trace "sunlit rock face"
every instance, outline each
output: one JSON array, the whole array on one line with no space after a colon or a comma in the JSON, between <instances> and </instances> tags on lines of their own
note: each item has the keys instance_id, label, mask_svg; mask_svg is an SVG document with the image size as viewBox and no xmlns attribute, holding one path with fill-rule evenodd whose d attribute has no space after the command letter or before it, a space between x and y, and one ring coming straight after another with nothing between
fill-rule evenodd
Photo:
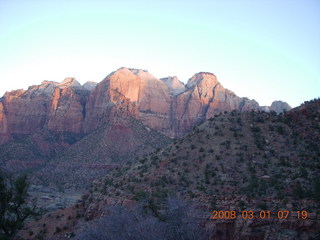
<instances>
[{"instance_id":1,"label":"sunlit rock face","mask_svg":"<svg viewBox=\"0 0 320 240\"><path fill-rule=\"evenodd\" d=\"M87 124L88 130L94 129L98 125L107 120L112 112L113 105L123 105L126 114L131 114L136 118L145 124L169 135L170 129L170 118L169 114L170 110L170 98L168 90L165 84L146 71L135 69L122 68L107 76L90 94L87 109L88 118L87 119Z\"/></svg>"},{"instance_id":2,"label":"sunlit rock face","mask_svg":"<svg viewBox=\"0 0 320 240\"><path fill-rule=\"evenodd\" d=\"M174 125L177 130L176 133L179 136L190 130L193 126L204 120L214 116L216 114L225 111L238 110L243 111L254 110L258 109L258 104L256 101L238 97L231 91L224 88L218 81L215 75L211 73L205 73L201 72L194 75L188 82L186 91L182 93L173 99L173 109L175 109L174 116Z\"/></svg>"},{"instance_id":3,"label":"sunlit rock face","mask_svg":"<svg viewBox=\"0 0 320 240\"><path fill-rule=\"evenodd\" d=\"M0 132L1 136L7 136L0 138L2 143L10 139L12 135L28 135L44 128L55 131L82 132L84 117L83 115L86 99L89 94L89 91L85 89L73 78L66 78L63 82L59 83L48 81L44 81L39 85L29 87L28 90L17 90L8 92L1 98L0 109Z\"/></svg>"},{"instance_id":4,"label":"sunlit rock face","mask_svg":"<svg viewBox=\"0 0 320 240\"><path fill-rule=\"evenodd\" d=\"M67 78L60 83L49 81L43 81L40 85L32 86L27 90L18 90L6 93L0 100L0 144L12 139L12 135L27 135L43 129L59 132L88 133L100 126L107 123L116 117L125 117L130 115L149 127L153 128L171 137L181 136L191 129L194 125L219 113L225 111L237 110L242 111L256 110L260 107L256 101L236 96L233 92L224 88L218 81L214 74L202 72L194 75L185 85L175 77L164 78L160 80L156 78L147 71L138 69L121 68L110 74L100 83L88 82L82 85L73 78ZM275 108L279 105L274 104Z\"/></svg>"},{"instance_id":5,"label":"sunlit rock face","mask_svg":"<svg viewBox=\"0 0 320 240\"><path fill-rule=\"evenodd\" d=\"M122 104L126 101L131 103L127 110L146 125L164 133L169 136L180 136L190 130L194 125L223 111L238 110L245 111L258 108L258 104L254 101L246 98L239 98L232 92L226 89L221 85L213 74L209 73L199 73L194 75L185 86L175 77L170 77L159 80L146 71L135 69L121 68L108 76L91 92L87 106L88 120L88 130L93 129L98 125L105 121L110 116L112 107L116 104Z\"/></svg>"}]
</instances>

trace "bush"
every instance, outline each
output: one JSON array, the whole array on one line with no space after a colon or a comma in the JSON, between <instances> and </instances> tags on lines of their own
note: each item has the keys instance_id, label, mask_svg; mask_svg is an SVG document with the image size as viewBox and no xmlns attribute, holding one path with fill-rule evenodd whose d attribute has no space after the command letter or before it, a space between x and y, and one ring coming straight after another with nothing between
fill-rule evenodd
<instances>
[{"instance_id":1,"label":"bush","mask_svg":"<svg viewBox=\"0 0 320 240\"><path fill-rule=\"evenodd\" d=\"M121 206L115 206L108 208L109 215L106 216L97 220L91 225L78 234L77 233L78 239L115 240L137 239L142 240L169 240L173 239L200 240L209 239L209 235L205 228L201 226L200 215L205 220L205 213L195 208L195 206L186 200L175 198L167 198L166 202L161 211L159 211L159 207L155 205L153 201L146 201L138 203L135 208L125 208Z\"/></svg>"}]
</instances>

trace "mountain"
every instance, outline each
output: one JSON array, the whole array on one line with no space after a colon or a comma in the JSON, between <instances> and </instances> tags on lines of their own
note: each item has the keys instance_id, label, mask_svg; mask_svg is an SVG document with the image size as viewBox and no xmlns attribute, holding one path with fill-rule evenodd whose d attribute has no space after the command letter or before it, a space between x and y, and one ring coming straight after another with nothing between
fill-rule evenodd
<instances>
[{"instance_id":1,"label":"mountain","mask_svg":"<svg viewBox=\"0 0 320 240\"><path fill-rule=\"evenodd\" d=\"M285 239L289 238L306 239L316 239L320 227L319 216L320 186L319 178L320 174L320 99L309 102L284 114L278 115L272 112L247 112L233 111L218 115L209 119L181 138L176 140L165 148L141 158L137 161L133 162L122 168L114 169L102 179L95 181L92 187L84 199L84 212L88 219L104 214L105 205L127 205L143 199L156 205L161 208L161 204L168 195L175 195L192 200L201 208L211 212L215 210L220 211L233 210L238 212L238 218L231 220L224 217L220 220L207 219L207 225L215 239ZM241 212L245 210L255 212L257 220L242 219ZM289 218L279 219L278 211L289 211ZM266 218L258 214L262 211L270 211L270 217ZM302 220L300 213L303 209L308 212L308 217Z\"/></svg>"},{"instance_id":2,"label":"mountain","mask_svg":"<svg viewBox=\"0 0 320 240\"><path fill-rule=\"evenodd\" d=\"M159 131L171 137L181 136L190 130L202 121L211 117L216 113L237 109L242 111L257 110L259 106L257 102L244 98L237 97L234 93L226 89L219 83L214 75L209 73L199 73L193 76L187 83L186 88L182 88L181 82L174 78L170 78L159 80L146 71L135 69L122 68L108 75L90 94L87 107L88 119L87 127L91 130L103 122L113 105L119 103L119 96L123 97L135 105L130 111L135 117L146 125ZM98 119L98 121L93 121L93 119Z\"/></svg>"},{"instance_id":3,"label":"mountain","mask_svg":"<svg viewBox=\"0 0 320 240\"><path fill-rule=\"evenodd\" d=\"M83 133L84 108L86 103L86 99L90 91L84 89L74 78L66 78L62 83L58 83L49 81L43 81L40 85L32 86L27 90L17 90L5 93L0 102L0 143L3 143L16 138L14 137L29 135L43 129L60 132L62 131L76 133Z\"/></svg>"},{"instance_id":4,"label":"mountain","mask_svg":"<svg viewBox=\"0 0 320 240\"><path fill-rule=\"evenodd\" d=\"M235 110L244 111L257 110L259 106L256 101L238 97L231 91L224 88L218 81L214 74L202 72L194 75L188 82L186 86L187 87L186 91L172 99L172 109L174 109L171 114L172 118L172 129L175 129L175 136L181 136L192 129L192 127L212 117L216 114L221 112Z\"/></svg>"},{"instance_id":5,"label":"mountain","mask_svg":"<svg viewBox=\"0 0 320 240\"><path fill-rule=\"evenodd\" d=\"M0 166L7 171L31 173L30 178L33 184L44 185L44 190L58 187L62 190L91 188L73 208L72 216L63 218L69 232L76 224L84 219L89 220L105 214L104 210L107 205L133 205L140 200L150 200L160 212L163 201L169 195L176 195L190 200L209 213L215 210L255 211L270 210L272 218L254 221L239 218L232 220L207 221L206 225L216 239L229 239L237 236L241 239L276 239L279 232L284 239L292 236L297 238L303 233L306 238L316 238L319 227L318 214L320 190L319 176L320 172L319 158L320 140L319 134L320 100L309 101L299 107L280 113L289 106L282 102L275 102L269 112L263 112L256 101L238 97L235 93L223 87L214 74L203 72L195 74L184 87L175 76L159 80L145 70L121 68L110 74L100 83L87 83L82 86L73 78L67 78L61 83L46 81L37 86L32 86L27 90L18 90L7 93L0 100ZM276 217L279 210L294 212L288 220L282 222ZM297 216L299 210L307 210L311 216L302 222ZM49 220L56 226L56 218ZM55 199L61 202L60 195Z\"/></svg>"},{"instance_id":6,"label":"mountain","mask_svg":"<svg viewBox=\"0 0 320 240\"><path fill-rule=\"evenodd\" d=\"M168 139L163 136L174 138L182 136L204 121L226 111L236 110L242 112L260 109L256 101L238 97L231 91L224 88L219 82L214 74L203 72L195 74L185 86L175 77L157 79L147 71L129 68L121 68L111 73L99 83L87 82L82 86L75 78L67 78L62 82L43 81L40 85L31 86L26 90L18 90L7 92L0 100L0 159L1 167L7 170L25 170L46 165L53 158L56 166L65 159L72 162L79 159L87 159L95 163L96 159L91 158L96 155L88 153L95 151L94 145L99 147L100 141L110 142L113 133L106 130L105 126L115 126L119 129L128 129L120 133L118 140L123 139L131 139L131 143L138 142L132 149L130 143L114 141L108 148L101 148L97 154L99 160L109 164L111 159L118 159L123 162L122 153L130 157L126 160L131 160L143 153L152 151L151 146L144 151L137 150L147 143L152 143L154 149L164 146L164 142L168 143ZM151 139L145 138L141 141L139 137L144 131L134 132L137 128L136 124L131 124L133 119L154 132L154 139L159 139L159 144ZM119 149L122 143L125 150L114 152L109 149ZM85 137L88 146L94 146L90 150L81 142L85 142ZM279 110L284 104L274 104ZM97 136L105 131L105 138ZM95 143L93 139L100 139ZM64 159L60 156L69 156ZM92 139L92 143L87 139Z\"/></svg>"},{"instance_id":7,"label":"mountain","mask_svg":"<svg viewBox=\"0 0 320 240\"><path fill-rule=\"evenodd\" d=\"M170 110L170 99L168 90L165 84L147 72L142 70L122 68L108 75L102 82L101 81L91 93L88 99L86 110L87 115L86 122L87 131L91 131L100 125L104 123L112 108L116 105L123 102L128 102L132 103L126 111L134 116L148 126L164 133L168 135L170 131L170 119L168 114Z\"/></svg>"},{"instance_id":8,"label":"mountain","mask_svg":"<svg viewBox=\"0 0 320 240\"><path fill-rule=\"evenodd\" d=\"M37 239L37 234L31 236L29 232L42 234L46 239L67 239L71 233L78 239L83 231L90 233L96 228L99 233L101 221L111 221L111 223L126 223L128 214L136 214L134 205L144 210L142 215L134 219L139 226L150 227L150 209L153 221L161 223L166 222L163 212L167 211L165 203L168 196L186 199L194 204L186 205L184 209L192 210L191 215L181 213L178 209L179 205L173 205L177 217L184 216L186 220L192 220L198 228L205 228L212 239L222 240L231 239L319 239L320 167L320 99L315 99L289 111L278 115L274 112L246 112L234 111L218 114L202 123L184 136L176 139L170 144L126 164L103 170L105 166L95 159L102 148L105 136L112 135L116 128L116 123L111 123L81 140L71 147L80 158L77 162L73 157L69 158L68 153L62 157L65 161L56 159L59 165L66 161L70 166L60 165L60 170L56 182L63 182L64 177L68 182L73 174L80 176L81 168L96 168L94 172L103 177L92 182L92 185L76 204L70 207L49 213L39 220L30 222L19 234L24 238ZM121 118L121 125L136 126L142 134L148 129L133 118L127 119ZM136 231L124 228L120 225L114 233L121 230L135 237ZM114 138L115 146L108 142L105 146L122 148L121 140ZM51 171L57 171L56 167L42 173L45 178ZM118 209L116 216L109 213ZM201 236L197 235L197 239L208 239ZM97 163L93 166L89 164L93 160ZM231 217L232 210L236 217ZM122 136L117 131L116 136ZM83 178L78 180L83 184ZM197 225L198 221L203 225Z\"/></svg>"},{"instance_id":9,"label":"mountain","mask_svg":"<svg viewBox=\"0 0 320 240\"><path fill-rule=\"evenodd\" d=\"M246 111L259 109L258 103L253 100L238 97L232 92L224 88L218 81L215 75L203 72L194 75L185 86L175 77L170 77L159 80L146 71L137 69L121 68L109 75L101 83L88 82L82 86L73 78L67 78L61 83L49 81L43 81L39 86L32 86L27 90L16 90L5 94L0 100L0 145L18 136L29 135L37 131L44 129L57 132L88 133L100 126L110 117L109 113L114 106L124 101L132 103L126 111L144 124L161 132L170 137L181 136L192 129L192 127L220 112L235 110ZM278 110L288 106L278 105L274 107Z\"/></svg>"}]
</instances>

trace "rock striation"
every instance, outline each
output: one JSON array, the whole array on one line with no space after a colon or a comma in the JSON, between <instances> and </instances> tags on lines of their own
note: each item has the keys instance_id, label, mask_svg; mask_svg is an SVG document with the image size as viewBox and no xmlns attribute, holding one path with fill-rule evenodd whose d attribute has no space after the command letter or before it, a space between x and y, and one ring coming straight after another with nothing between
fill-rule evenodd
<instances>
[{"instance_id":1,"label":"rock striation","mask_svg":"<svg viewBox=\"0 0 320 240\"><path fill-rule=\"evenodd\" d=\"M211 73L202 72L194 75L188 82L186 86L188 88L184 92L173 98L172 105L173 112L171 114L174 133L179 137L188 131L194 126L215 115L225 111L237 110L242 111L256 110L260 107L256 101L238 97L231 91L223 87L218 81L215 75Z\"/></svg>"},{"instance_id":2,"label":"rock striation","mask_svg":"<svg viewBox=\"0 0 320 240\"><path fill-rule=\"evenodd\" d=\"M91 93L88 100L87 108L87 114L88 116L86 120L87 126L87 131L91 131L111 117L111 112L113 107L120 104L124 106L123 112L128 115L128 113L148 126L169 135L171 130L170 127L170 105L171 101L167 86L163 82L156 78L146 71L135 69L122 68L107 76L103 81L99 83L95 89Z\"/></svg>"},{"instance_id":3,"label":"rock striation","mask_svg":"<svg viewBox=\"0 0 320 240\"><path fill-rule=\"evenodd\" d=\"M11 140L17 135L26 135L31 134L42 129L46 129L54 131L63 131L79 133L83 132L83 124L85 116L85 105L90 91L84 88L73 78L66 78L63 82L59 83L48 81L44 81L39 85L32 86L27 90L17 90L10 92L6 92L0 102L0 131L1 135L0 142L1 143Z\"/></svg>"}]
</instances>

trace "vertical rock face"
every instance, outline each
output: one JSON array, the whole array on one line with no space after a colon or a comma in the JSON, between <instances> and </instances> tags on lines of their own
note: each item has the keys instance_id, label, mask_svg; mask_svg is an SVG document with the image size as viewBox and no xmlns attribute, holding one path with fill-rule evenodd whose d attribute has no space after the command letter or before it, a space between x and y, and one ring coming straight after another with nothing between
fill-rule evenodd
<instances>
[{"instance_id":1,"label":"vertical rock face","mask_svg":"<svg viewBox=\"0 0 320 240\"><path fill-rule=\"evenodd\" d=\"M88 116L87 122L88 124L88 130L92 130L98 125L104 122L110 115L112 107L117 104L127 104L128 113L132 114L139 120L149 126L165 133L168 133L170 124L169 114L170 108L170 97L167 88L164 83L154 77L146 71L135 69L122 68L117 71L112 73L103 80L91 93L89 99L87 108ZM96 124L92 124L95 118Z\"/></svg>"},{"instance_id":2,"label":"vertical rock face","mask_svg":"<svg viewBox=\"0 0 320 240\"><path fill-rule=\"evenodd\" d=\"M36 96L33 94L28 95L30 92L23 90L17 90L5 94L2 101L3 109L2 113L3 115L0 119L4 120L0 125L3 125L6 134L28 134L32 132L36 131L42 128L44 124L46 116L46 108L44 102L40 100L43 96Z\"/></svg>"},{"instance_id":3,"label":"vertical rock face","mask_svg":"<svg viewBox=\"0 0 320 240\"><path fill-rule=\"evenodd\" d=\"M215 115L216 114L225 111L238 110L242 111L255 110L259 107L258 103L253 100L250 100L246 98L241 98L237 96L231 91L224 88L218 81L215 75L211 73L197 73L187 82L187 90L173 99L173 109L176 109L172 114L173 116L174 128L177 129L176 133L178 136L188 131L196 124Z\"/></svg>"},{"instance_id":4,"label":"vertical rock face","mask_svg":"<svg viewBox=\"0 0 320 240\"><path fill-rule=\"evenodd\" d=\"M62 89L57 87L50 98L50 103L52 103L48 106L48 110L47 129L55 131L61 131L76 132L78 133L83 132L83 125L85 114L85 105L86 99L85 99L88 94L85 90L76 90L72 88L68 87Z\"/></svg>"},{"instance_id":5,"label":"vertical rock face","mask_svg":"<svg viewBox=\"0 0 320 240\"><path fill-rule=\"evenodd\" d=\"M67 78L61 83L49 81L43 81L39 86L32 86L27 90L18 90L7 93L0 100L0 144L12 139L16 135L27 135L43 129L59 132L88 133L105 123L111 121L115 116L122 117L132 116L146 125L159 131L171 137L181 136L188 131L196 124L221 112L235 110L243 111L258 110L259 106L257 102L236 96L233 92L224 88L218 81L214 74L203 72L195 74L188 82L186 86L175 77L170 77L159 80L146 71L137 69L121 68L110 74L100 83L88 82L82 86L73 78ZM273 104L271 108L279 109L284 107L284 103L278 102Z\"/></svg>"},{"instance_id":6,"label":"vertical rock face","mask_svg":"<svg viewBox=\"0 0 320 240\"><path fill-rule=\"evenodd\" d=\"M39 86L32 86L27 90L18 90L6 93L0 103L0 130L1 138L0 143L3 143L11 139L13 135L28 135L44 128L55 131L66 131L79 133L83 131L84 110L87 96L90 92L84 89L74 78L67 78L62 83L58 83L49 81L43 81Z\"/></svg>"},{"instance_id":7,"label":"vertical rock face","mask_svg":"<svg viewBox=\"0 0 320 240\"><path fill-rule=\"evenodd\" d=\"M11 136L8 131L8 125L7 118L5 114L3 102L0 102L0 144L2 144L10 140L11 140Z\"/></svg>"}]
</instances>

